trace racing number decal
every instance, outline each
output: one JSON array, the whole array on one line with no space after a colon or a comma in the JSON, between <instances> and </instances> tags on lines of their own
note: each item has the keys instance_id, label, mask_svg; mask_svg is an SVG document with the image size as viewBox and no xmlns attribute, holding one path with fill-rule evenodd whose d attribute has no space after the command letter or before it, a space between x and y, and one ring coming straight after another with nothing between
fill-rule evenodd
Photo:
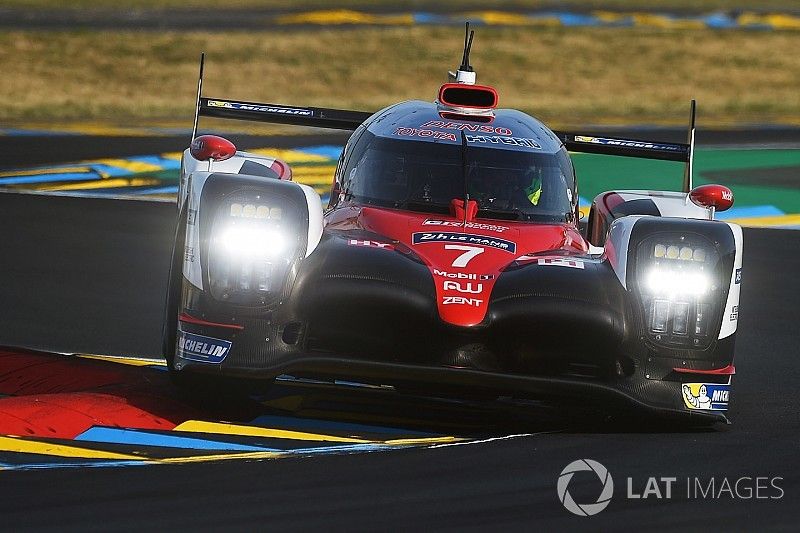
<instances>
[{"instance_id":1,"label":"racing number decal","mask_svg":"<svg viewBox=\"0 0 800 533\"><path fill-rule=\"evenodd\" d=\"M463 268L467 266L470 261L478 255L484 252L483 247L478 247L452 244L448 244L443 248L450 250L457 250L465 252L460 255L453 261L452 266L454 267Z\"/></svg>"}]
</instances>

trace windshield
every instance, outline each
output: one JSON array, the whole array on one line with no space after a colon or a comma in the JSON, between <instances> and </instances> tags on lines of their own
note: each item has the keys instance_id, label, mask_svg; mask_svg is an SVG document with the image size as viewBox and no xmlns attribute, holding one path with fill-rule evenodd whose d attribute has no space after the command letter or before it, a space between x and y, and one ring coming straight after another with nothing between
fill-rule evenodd
<instances>
[{"instance_id":1,"label":"windshield","mask_svg":"<svg viewBox=\"0 0 800 533\"><path fill-rule=\"evenodd\" d=\"M348 161L342 176L342 188L346 196L361 203L434 213L449 213L451 199L463 199L465 190L462 166L462 147L457 144L436 143L382 138L365 131ZM574 210L575 186L572 166L565 150L555 154L543 154L532 151L509 150L477 146L473 143L467 148L467 187L470 199L478 201L478 217L517 220L559 221L570 220Z\"/></svg>"}]
</instances>

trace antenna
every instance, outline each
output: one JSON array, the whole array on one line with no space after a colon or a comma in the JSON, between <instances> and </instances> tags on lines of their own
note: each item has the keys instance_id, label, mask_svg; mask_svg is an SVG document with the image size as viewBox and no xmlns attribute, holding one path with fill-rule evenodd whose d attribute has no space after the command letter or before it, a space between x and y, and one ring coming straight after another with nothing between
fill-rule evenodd
<instances>
[{"instance_id":1,"label":"antenna","mask_svg":"<svg viewBox=\"0 0 800 533\"><path fill-rule=\"evenodd\" d=\"M474 85L476 81L476 74L470 64L470 53L475 31L470 31L470 24L467 20L465 24L465 30L464 47L461 64L456 72L449 71L450 80L459 83Z\"/></svg>"},{"instance_id":2,"label":"antenna","mask_svg":"<svg viewBox=\"0 0 800 533\"><path fill-rule=\"evenodd\" d=\"M694 156L695 134L696 110L696 100L692 99L690 109L690 126L688 136L689 151L684 174L683 192L688 193L693 189L693 160Z\"/></svg>"},{"instance_id":3,"label":"antenna","mask_svg":"<svg viewBox=\"0 0 800 533\"><path fill-rule=\"evenodd\" d=\"M467 72L472 72L473 70L472 66L469 63L469 59L471 48L472 43L474 35L474 31L470 31L469 27L470 23L467 21L465 24L465 37L464 48L461 66L460 65L459 70Z\"/></svg>"},{"instance_id":4,"label":"antenna","mask_svg":"<svg viewBox=\"0 0 800 533\"><path fill-rule=\"evenodd\" d=\"M192 142L196 138L198 123L200 107L200 101L202 89L203 74L204 64L204 52L201 51L198 83L196 99L196 106L195 110L193 127L192 132Z\"/></svg>"}]
</instances>

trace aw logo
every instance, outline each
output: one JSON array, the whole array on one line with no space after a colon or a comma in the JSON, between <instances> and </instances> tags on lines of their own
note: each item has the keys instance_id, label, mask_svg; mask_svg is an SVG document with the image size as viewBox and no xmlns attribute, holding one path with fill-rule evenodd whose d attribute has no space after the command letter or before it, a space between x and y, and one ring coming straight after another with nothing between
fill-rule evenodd
<instances>
[{"instance_id":1,"label":"aw logo","mask_svg":"<svg viewBox=\"0 0 800 533\"><path fill-rule=\"evenodd\" d=\"M568 511L579 516L592 516L604 510L610 502L613 495L614 486L612 478L605 466L596 461L589 459L579 459L569 464L562 470L557 483L557 490L560 501ZM594 472L603 485L602 491L595 502L582 504L576 503L567 489L575 473L584 471Z\"/></svg>"}]
</instances>

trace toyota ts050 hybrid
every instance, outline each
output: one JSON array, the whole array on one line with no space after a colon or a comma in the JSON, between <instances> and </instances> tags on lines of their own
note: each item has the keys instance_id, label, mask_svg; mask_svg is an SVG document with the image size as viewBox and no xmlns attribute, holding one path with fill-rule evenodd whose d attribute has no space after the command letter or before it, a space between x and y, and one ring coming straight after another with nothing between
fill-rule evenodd
<instances>
[{"instance_id":1,"label":"toyota ts050 hybrid","mask_svg":"<svg viewBox=\"0 0 800 533\"><path fill-rule=\"evenodd\" d=\"M479 85L469 61L470 33L461 65L440 88L435 101L405 101L373 113L246 102L202 97L202 60L195 123L198 115L352 130L333 177L327 208L311 187L293 182L290 166L278 159L239 151L221 136L195 136L182 161L177 228L166 308L164 347L169 369L179 384L246 378L270 380L280 375L353 381L440 392L491 395L617 408L703 423L726 420L736 335L742 260L742 228L713 218L733 203L732 191L720 185L693 186L694 103L688 143L653 142L553 132L539 120L517 110L497 108L498 94L492 87ZM635 190L605 192L594 198L584 232L579 222L577 181L568 150L676 161L686 164L682 193Z\"/></svg>"}]
</instances>

